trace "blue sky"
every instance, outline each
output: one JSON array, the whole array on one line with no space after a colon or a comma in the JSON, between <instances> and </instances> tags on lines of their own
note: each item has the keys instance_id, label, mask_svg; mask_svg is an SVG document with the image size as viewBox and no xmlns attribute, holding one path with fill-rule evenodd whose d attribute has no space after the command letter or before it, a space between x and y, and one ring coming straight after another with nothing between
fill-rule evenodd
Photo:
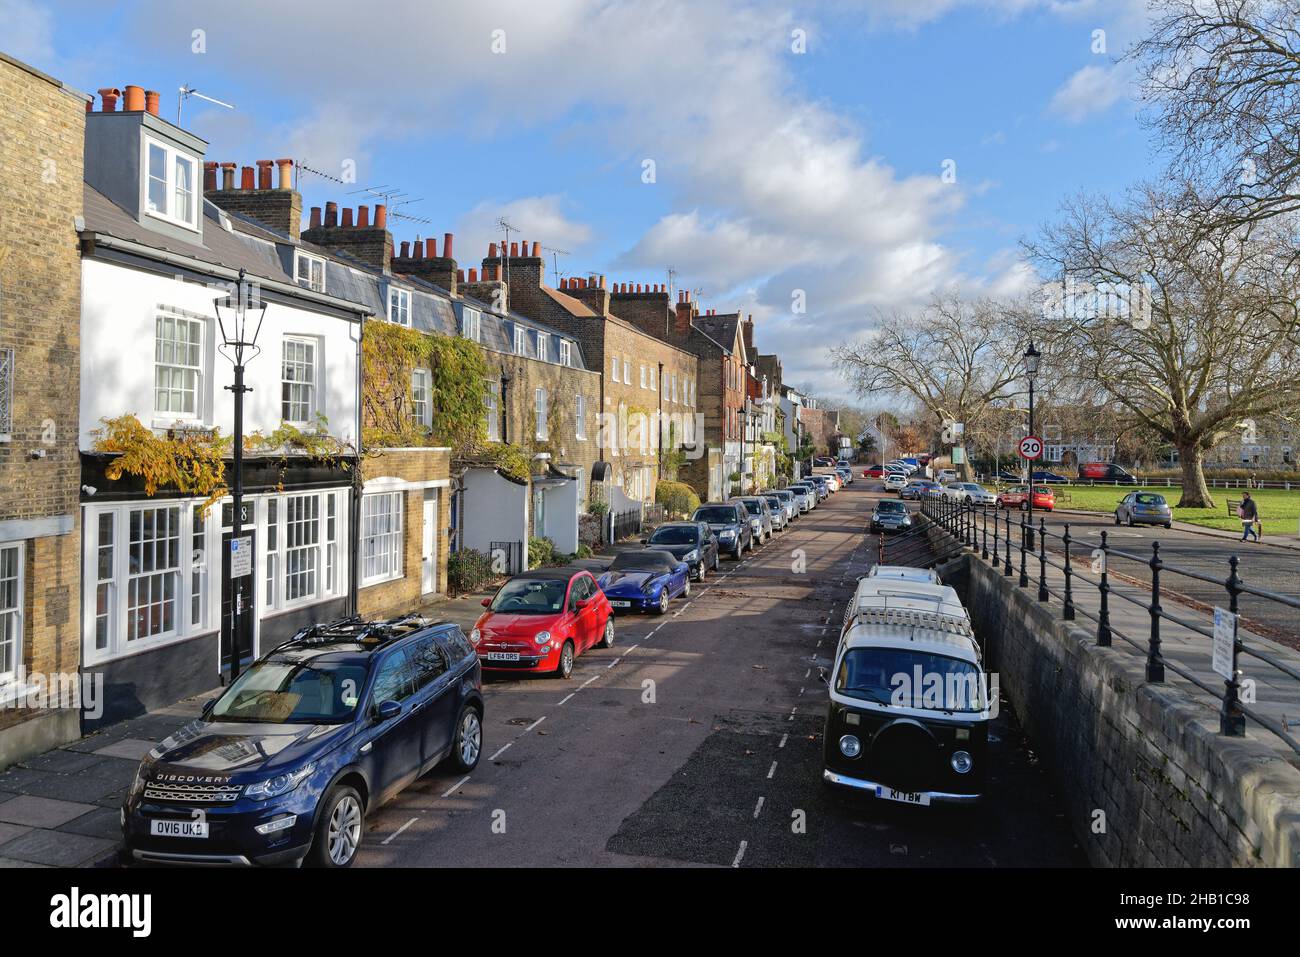
<instances>
[{"instance_id":1,"label":"blue sky","mask_svg":"<svg viewBox=\"0 0 1300 957\"><path fill-rule=\"evenodd\" d=\"M394 187L421 201L399 209L428 222L393 220L396 239L455 231L461 264L476 265L503 214L530 240L571 251L559 263L566 274L606 273L612 281L665 282L667 266L710 307L753 313L761 350L781 353L788 380L840 398L845 390L826 358L827 347L866 330L874 310L913 307L938 289L956 286L973 294L1015 294L1036 283L1018 259L1017 241L1050 217L1062 198L1080 191L1118 191L1157 169L1136 114L1128 68L1114 60L1143 28L1142 0L834 0L796 5L773 0L579 0L455 2L320 0L309 5L230 0L200 5L139 0L112 7L76 0L50 4L0 0L0 47L82 90L137 84L162 91L162 113L175 118L177 88L184 82L237 106L230 112L189 100L183 125L210 141L209 159L241 163L287 155L340 175L355 164L355 185L302 177L305 204L373 202L347 193L365 186ZM1093 53L1096 30L1105 30L1106 53ZM945 160L955 162L955 183L941 178ZM654 163L654 182L643 182L647 159ZM807 312L791 310L801 292ZM806 53L791 49L805 35Z\"/></svg>"}]
</instances>

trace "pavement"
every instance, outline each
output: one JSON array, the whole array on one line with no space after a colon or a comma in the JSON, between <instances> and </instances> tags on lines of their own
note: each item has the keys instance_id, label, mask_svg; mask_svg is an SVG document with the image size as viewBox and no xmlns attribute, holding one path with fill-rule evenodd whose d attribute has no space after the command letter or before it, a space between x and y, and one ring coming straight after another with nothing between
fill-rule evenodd
<instances>
[{"instance_id":1,"label":"pavement","mask_svg":"<svg viewBox=\"0 0 1300 957\"><path fill-rule=\"evenodd\" d=\"M862 534L872 499L858 482L831 497L741 562L729 560L661 616L620 616L615 647L585 652L570 679L511 675L485 679L484 759L470 776L435 769L369 816L357 866L691 866L714 867L1086 866L1051 778L1016 721L1014 702L1004 700L991 732L987 799L977 808L909 807L831 790L821 782L821 749L826 695L816 669L830 666L837 618L876 553L875 538ZM197 713L207 694L136 719L14 767L0 776L0 858L21 866L110 864L115 860L118 807L142 752ZM470 628L480 614L484 592L435 603L425 612ZM609 555L588 561L599 570Z\"/></svg>"}]
</instances>

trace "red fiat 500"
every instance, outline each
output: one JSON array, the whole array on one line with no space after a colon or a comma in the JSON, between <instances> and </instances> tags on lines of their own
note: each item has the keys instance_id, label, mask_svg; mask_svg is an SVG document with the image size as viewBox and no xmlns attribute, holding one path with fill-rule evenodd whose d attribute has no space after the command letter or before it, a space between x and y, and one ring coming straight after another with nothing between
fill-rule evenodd
<instances>
[{"instance_id":1,"label":"red fiat 500","mask_svg":"<svg viewBox=\"0 0 1300 957\"><path fill-rule=\"evenodd\" d=\"M614 644L614 624L611 606L590 572L584 569L539 569L513 577L503 585L492 599L484 599L485 610L469 636L485 671L513 671L549 673L566 679L571 673L577 656L594 645L607 648Z\"/></svg>"}]
</instances>

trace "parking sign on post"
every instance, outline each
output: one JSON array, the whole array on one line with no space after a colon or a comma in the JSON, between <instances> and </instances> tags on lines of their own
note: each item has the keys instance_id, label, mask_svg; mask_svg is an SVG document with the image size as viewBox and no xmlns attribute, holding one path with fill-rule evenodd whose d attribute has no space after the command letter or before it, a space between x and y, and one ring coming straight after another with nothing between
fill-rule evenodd
<instances>
[{"instance_id":1,"label":"parking sign on post","mask_svg":"<svg viewBox=\"0 0 1300 957\"><path fill-rule=\"evenodd\" d=\"M1031 461L1039 459L1043 453L1044 446L1041 438L1034 435L1028 435L1020 441L1019 446L1021 457Z\"/></svg>"}]
</instances>

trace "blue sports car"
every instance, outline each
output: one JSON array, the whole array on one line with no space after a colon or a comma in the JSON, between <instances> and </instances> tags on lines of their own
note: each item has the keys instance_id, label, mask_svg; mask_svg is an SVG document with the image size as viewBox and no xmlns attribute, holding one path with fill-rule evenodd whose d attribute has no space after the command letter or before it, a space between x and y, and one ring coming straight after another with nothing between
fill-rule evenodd
<instances>
[{"instance_id":1,"label":"blue sports car","mask_svg":"<svg viewBox=\"0 0 1300 957\"><path fill-rule=\"evenodd\" d=\"M653 609L659 614L666 613L671 597L690 595L689 565L677 560L670 552L652 548L619 554L597 581L615 611L643 611Z\"/></svg>"}]
</instances>

